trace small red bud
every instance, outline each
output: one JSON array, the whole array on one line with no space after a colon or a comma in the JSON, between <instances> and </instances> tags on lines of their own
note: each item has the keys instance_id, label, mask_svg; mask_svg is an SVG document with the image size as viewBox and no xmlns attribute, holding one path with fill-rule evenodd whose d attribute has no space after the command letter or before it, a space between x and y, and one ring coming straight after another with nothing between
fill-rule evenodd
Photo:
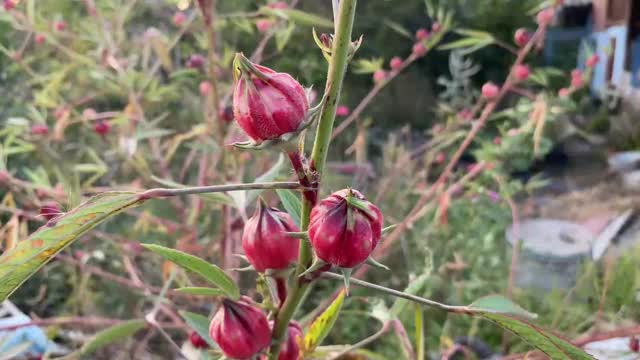
<instances>
[{"instance_id":1,"label":"small red bud","mask_svg":"<svg viewBox=\"0 0 640 360\"><path fill-rule=\"evenodd\" d=\"M583 86L584 84L584 80L582 72L579 70L573 70L572 75L571 86L575 88L579 88Z\"/></svg>"},{"instance_id":2,"label":"small red bud","mask_svg":"<svg viewBox=\"0 0 640 360\"><path fill-rule=\"evenodd\" d=\"M54 22L54 29L58 31L65 31L67 27L66 23L63 21L62 20Z\"/></svg>"},{"instance_id":3,"label":"small red bud","mask_svg":"<svg viewBox=\"0 0 640 360\"><path fill-rule=\"evenodd\" d=\"M341 105L337 107L336 111L336 115L339 116L344 117L349 115L350 111L350 109L345 105Z\"/></svg>"},{"instance_id":4,"label":"small red bud","mask_svg":"<svg viewBox=\"0 0 640 360\"><path fill-rule=\"evenodd\" d=\"M597 54L595 54L593 55L587 59L586 64L587 67L592 68L596 66L599 61L599 55Z\"/></svg>"},{"instance_id":5,"label":"small red bud","mask_svg":"<svg viewBox=\"0 0 640 360\"><path fill-rule=\"evenodd\" d=\"M555 12L553 8L549 7L549 8L544 9L539 12L536 17L537 23L541 26L546 26L550 25L553 20L555 16Z\"/></svg>"},{"instance_id":6,"label":"small red bud","mask_svg":"<svg viewBox=\"0 0 640 360\"><path fill-rule=\"evenodd\" d=\"M239 73L236 78L233 100L234 116L239 125L249 137L256 141L276 139L285 134L298 131L306 117L309 107L306 94L302 86L288 74L276 72L269 68L251 63L240 54L235 58L239 65Z\"/></svg>"},{"instance_id":7,"label":"small red bud","mask_svg":"<svg viewBox=\"0 0 640 360\"><path fill-rule=\"evenodd\" d=\"M497 97L499 93L500 89L498 86L491 82L490 82L483 84L481 91L484 98L491 101Z\"/></svg>"},{"instance_id":8,"label":"small red bud","mask_svg":"<svg viewBox=\"0 0 640 360\"><path fill-rule=\"evenodd\" d=\"M415 36L418 41L422 41L428 39L429 35L429 31L423 28L421 28L416 31Z\"/></svg>"},{"instance_id":9,"label":"small red bud","mask_svg":"<svg viewBox=\"0 0 640 360\"><path fill-rule=\"evenodd\" d=\"M516 78L517 79L521 81L527 80L530 74L530 70L528 65L520 64L516 66L514 70L514 74Z\"/></svg>"},{"instance_id":10,"label":"small red bud","mask_svg":"<svg viewBox=\"0 0 640 360\"><path fill-rule=\"evenodd\" d=\"M266 5L270 8L275 9L287 9L289 6L286 2L282 1L277 1Z\"/></svg>"},{"instance_id":11,"label":"small red bud","mask_svg":"<svg viewBox=\"0 0 640 360\"><path fill-rule=\"evenodd\" d=\"M256 21L256 26L257 30L261 33L266 33L272 26L272 21L268 19L260 19Z\"/></svg>"},{"instance_id":12,"label":"small red bud","mask_svg":"<svg viewBox=\"0 0 640 360\"><path fill-rule=\"evenodd\" d=\"M298 232L299 230L291 217L286 213L274 208L270 208L260 200L254 215L245 222L242 238L242 247L249 261L258 272L264 272L269 269L278 270L285 269L291 264L296 262L298 257L299 240L286 235L287 232Z\"/></svg>"},{"instance_id":13,"label":"small red bud","mask_svg":"<svg viewBox=\"0 0 640 360\"><path fill-rule=\"evenodd\" d=\"M425 46L422 42L418 42L414 44L412 48L412 53L417 56L424 56L427 52L427 50Z\"/></svg>"},{"instance_id":14,"label":"small red bud","mask_svg":"<svg viewBox=\"0 0 640 360\"><path fill-rule=\"evenodd\" d=\"M194 54L190 56L186 62L186 66L189 68L196 69L202 68L205 64L206 63L206 59L203 55L199 54Z\"/></svg>"},{"instance_id":15,"label":"small red bud","mask_svg":"<svg viewBox=\"0 0 640 360\"><path fill-rule=\"evenodd\" d=\"M629 347L630 351L637 353L640 352L640 339L637 337L631 337L629 341Z\"/></svg>"},{"instance_id":16,"label":"small red bud","mask_svg":"<svg viewBox=\"0 0 640 360\"><path fill-rule=\"evenodd\" d=\"M99 135L104 137L105 136L109 133L111 129L111 125L108 121L104 120L99 120L95 122L94 127L94 131Z\"/></svg>"},{"instance_id":17,"label":"small red bud","mask_svg":"<svg viewBox=\"0 0 640 360\"><path fill-rule=\"evenodd\" d=\"M229 122L233 121L234 117L233 111L233 107L231 106L225 106L224 108L220 110L219 118L228 123Z\"/></svg>"},{"instance_id":18,"label":"small red bud","mask_svg":"<svg viewBox=\"0 0 640 360\"><path fill-rule=\"evenodd\" d=\"M196 348L199 349L205 349L209 348L209 344L206 341L206 340L201 337L197 332L194 331L190 333L189 338L190 343Z\"/></svg>"},{"instance_id":19,"label":"small red bud","mask_svg":"<svg viewBox=\"0 0 640 360\"><path fill-rule=\"evenodd\" d=\"M248 298L244 298L238 301L234 301L229 299L224 299L221 306L212 320L210 324L209 332L211 337L219 346L225 356L235 359L250 359L271 344L271 332L267 318L264 312L256 306Z\"/></svg>"},{"instance_id":20,"label":"small red bud","mask_svg":"<svg viewBox=\"0 0 640 360\"><path fill-rule=\"evenodd\" d=\"M45 35L39 33L35 35L34 38L35 43L39 45L44 43L46 39Z\"/></svg>"},{"instance_id":21,"label":"small red bud","mask_svg":"<svg viewBox=\"0 0 640 360\"><path fill-rule=\"evenodd\" d=\"M569 96L570 94L570 90L567 88L561 88L558 93L558 96L562 98L565 98Z\"/></svg>"},{"instance_id":22,"label":"small red bud","mask_svg":"<svg viewBox=\"0 0 640 360\"><path fill-rule=\"evenodd\" d=\"M299 323L295 321L291 321L288 326L287 336L286 341L283 342L281 346L279 355L277 360L296 360L300 359L300 344L303 338L303 334L302 329ZM264 355L260 360L265 360L268 358ZM270 326L273 326L272 322Z\"/></svg>"},{"instance_id":23,"label":"small red bud","mask_svg":"<svg viewBox=\"0 0 640 360\"><path fill-rule=\"evenodd\" d=\"M524 47L531 39L531 34L527 29L523 28L518 28L520 29L517 29L514 35L514 40L517 45L521 47Z\"/></svg>"},{"instance_id":24,"label":"small red bud","mask_svg":"<svg viewBox=\"0 0 640 360\"><path fill-rule=\"evenodd\" d=\"M383 221L383 216L377 207L368 201L360 192L350 189L345 189L332 194L318 203L311 211L309 229L308 233L310 241L318 257L322 260L332 265L344 268L352 268L364 262L376 247L380 239Z\"/></svg>"},{"instance_id":25,"label":"small red bud","mask_svg":"<svg viewBox=\"0 0 640 360\"><path fill-rule=\"evenodd\" d=\"M375 83L379 83L383 81L387 78L387 72L384 70L378 70L374 72L373 76L373 80Z\"/></svg>"},{"instance_id":26,"label":"small red bud","mask_svg":"<svg viewBox=\"0 0 640 360\"><path fill-rule=\"evenodd\" d=\"M15 0L4 0L3 5L3 6L6 11L10 11L14 9L16 9L15 8L17 4L16 4Z\"/></svg>"},{"instance_id":27,"label":"small red bud","mask_svg":"<svg viewBox=\"0 0 640 360\"><path fill-rule=\"evenodd\" d=\"M403 64L403 60L399 57L395 56L397 57L393 57L390 61L390 68L395 71L396 71L400 70Z\"/></svg>"},{"instance_id":28,"label":"small red bud","mask_svg":"<svg viewBox=\"0 0 640 360\"><path fill-rule=\"evenodd\" d=\"M441 24L438 22L434 22L432 25L432 32L436 33L440 31L441 29Z\"/></svg>"},{"instance_id":29,"label":"small red bud","mask_svg":"<svg viewBox=\"0 0 640 360\"><path fill-rule=\"evenodd\" d=\"M49 129L47 125L45 124L35 124L31 126L31 133L35 135L46 135L49 133Z\"/></svg>"},{"instance_id":30,"label":"small red bud","mask_svg":"<svg viewBox=\"0 0 640 360\"><path fill-rule=\"evenodd\" d=\"M212 90L212 86L210 82L208 81L202 81L199 85L199 91L202 96L204 96L208 95L211 91Z\"/></svg>"},{"instance_id":31,"label":"small red bud","mask_svg":"<svg viewBox=\"0 0 640 360\"><path fill-rule=\"evenodd\" d=\"M187 15L183 12L176 12L173 16L172 20L175 26L180 27L184 24L187 19Z\"/></svg>"},{"instance_id":32,"label":"small red bud","mask_svg":"<svg viewBox=\"0 0 640 360\"><path fill-rule=\"evenodd\" d=\"M47 220L47 221L57 217L58 216L62 214L62 210L56 202L50 201L43 204L39 211L39 214Z\"/></svg>"}]
</instances>

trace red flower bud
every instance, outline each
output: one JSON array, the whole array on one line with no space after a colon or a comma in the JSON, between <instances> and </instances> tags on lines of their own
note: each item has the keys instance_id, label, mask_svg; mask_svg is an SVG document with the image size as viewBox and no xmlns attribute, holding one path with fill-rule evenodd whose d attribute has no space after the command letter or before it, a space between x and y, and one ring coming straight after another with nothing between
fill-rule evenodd
<instances>
[{"instance_id":1,"label":"red flower bud","mask_svg":"<svg viewBox=\"0 0 640 360\"><path fill-rule=\"evenodd\" d=\"M186 62L186 66L189 68L196 69L202 68L206 62L206 58L203 55L199 54L194 54L190 56Z\"/></svg>"},{"instance_id":2,"label":"red flower bud","mask_svg":"<svg viewBox=\"0 0 640 360\"><path fill-rule=\"evenodd\" d=\"M303 334L302 329L299 323L295 321L291 321L288 326L288 329L286 341L282 343L278 357L278 360L298 360L300 357L300 347L299 343L303 340ZM265 360L268 358L265 356L261 359Z\"/></svg>"},{"instance_id":3,"label":"red flower bud","mask_svg":"<svg viewBox=\"0 0 640 360\"><path fill-rule=\"evenodd\" d=\"M66 30L67 25L66 24L64 21L57 21L55 22L54 23L54 29L58 31L62 31Z\"/></svg>"},{"instance_id":4,"label":"red flower bud","mask_svg":"<svg viewBox=\"0 0 640 360\"><path fill-rule=\"evenodd\" d=\"M233 121L234 117L233 111L233 107L229 106L227 106L220 110L219 118L228 123L229 122Z\"/></svg>"},{"instance_id":5,"label":"red flower bud","mask_svg":"<svg viewBox=\"0 0 640 360\"><path fill-rule=\"evenodd\" d=\"M45 124L35 124L31 126L31 133L35 135L46 135L49 133L49 129L47 125Z\"/></svg>"},{"instance_id":6,"label":"red flower bud","mask_svg":"<svg viewBox=\"0 0 640 360\"><path fill-rule=\"evenodd\" d=\"M34 38L35 43L39 45L39 44L43 44L47 38L42 34L39 33L35 35Z\"/></svg>"},{"instance_id":7,"label":"red flower bud","mask_svg":"<svg viewBox=\"0 0 640 360\"><path fill-rule=\"evenodd\" d=\"M531 39L531 34L528 30L523 28L518 28L520 29L517 29L514 35L514 40L517 45L521 47L524 47Z\"/></svg>"},{"instance_id":8,"label":"red flower bud","mask_svg":"<svg viewBox=\"0 0 640 360\"><path fill-rule=\"evenodd\" d=\"M418 41L422 41L428 39L429 35L429 31L423 28L421 28L416 31L415 36Z\"/></svg>"},{"instance_id":9,"label":"red flower bud","mask_svg":"<svg viewBox=\"0 0 640 360\"><path fill-rule=\"evenodd\" d=\"M427 52L427 50L425 46L422 42L418 42L413 45L412 52L415 55L421 57L419 56L424 56Z\"/></svg>"},{"instance_id":10,"label":"red flower bud","mask_svg":"<svg viewBox=\"0 0 640 360\"><path fill-rule=\"evenodd\" d=\"M597 54L595 54L593 55L587 59L586 64L587 67L592 68L596 66L599 61L599 55Z\"/></svg>"},{"instance_id":11,"label":"red flower bud","mask_svg":"<svg viewBox=\"0 0 640 360\"><path fill-rule=\"evenodd\" d=\"M257 30L261 33L265 33L266 32L271 28L273 24L271 20L267 19L260 19L256 21L256 26Z\"/></svg>"},{"instance_id":12,"label":"red flower bud","mask_svg":"<svg viewBox=\"0 0 640 360\"><path fill-rule=\"evenodd\" d=\"M334 193L320 202L312 209L308 234L309 238L318 258L330 264L344 268L352 268L365 261L377 245L380 239L383 221L383 216L377 207L366 200L360 192L350 189L345 189Z\"/></svg>"},{"instance_id":13,"label":"red flower bud","mask_svg":"<svg viewBox=\"0 0 640 360\"><path fill-rule=\"evenodd\" d=\"M432 25L432 32L436 33L440 31L441 29L441 24L438 22L434 22Z\"/></svg>"},{"instance_id":14,"label":"red flower bud","mask_svg":"<svg viewBox=\"0 0 640 360\"><path fill-rule=\"evenodd\" d=\"M287 9L289 6L286 2L282 1L277 1L266 5L270 8L275 9Z\"/></svg>"},{"instance_id":15,"label":"red flower bud","mask_svg":"<svg viewBox=\"0 0 640 360\"><path fill-rule=\"evenodd\" d=\"M111 125L108 121L104 120L99 120L95 122L94 126L94 130L97 134L101 136L105 136L109 133L111 129Z\"/></svg>"},{"instance_id":16,"label":"red flower bud","mask_svg":"<svg viewBox=\"0 0 640 360\"><path fill-rule=\"evenodd\" d=\"M561 88L558 93L558 96L564 98L568 97L570 94L570 90L567 88Z\"/></svg>"},{"instance_id":17,"label":"red flower bud","mask_svg":"<svg viewBox=\"0 0 640 360\"><path fill-rule=\"evenodd\" d=\"M14 9L16 7L16 3L15 0L4 0L3 5L3 6L6 11L10 11Z\"/></svg>"},{"instance_id":18,"label":"red flower bud","mask_svg":"<svg viewBox=\"0 0 640 360\"><path fill-rule=\"evenodd\" d=\"M637 353L640 352L640 339L637 337L631 337L629 341L629 347L630 351Z\"/></svg>"},{"instance_id":19,"label":"red flower bud","mask_svg":"<svg viewBox=\"0 0 640 360\"><path fill-rule=\"evenodd\" d=\"M50 201L43 204L39 211L39 214L47 220L47 221L57 217L58 216L62 214L62 210L56 202Z\"/></svg>"},{"instance_id":20,"label":"red flower bud","mask_svg":"<svg viewBox=\"0 0 640 360\"><path fill-rule=\"evenodd\" d=\"M249 261L258 272L263 272L268 269L278 270L285 269L292 263L296 262L298 257L299 240L286 235L287 232L298 232L299 230L291 217L286 213L274 208L270 208L260 200L254 215L245 223L242 238L242 247Z\"/></svg>"},{"instance_id":21,"label":"red flower bud","mask_svg":"<svg viewBox=\"0 0 640 360\"><path fill-rule=\"evenodd\" d=\"M202 96L206 96L207 95L211 92L212 88L212 86L210 82L206 81L202 81L199 85L199 91Z\"/></svg>"},{"instance_id":22,"label":"red flower bud","mask_svg":"<svg viewBox=\"0 0 640 360\"><path fill-rule=\"evenodd\" d=\"M196 348L199 349L204 349L209 348L209 344L206 341L206 340L201 337L197 332L194 331L190 333L189 338L190 343Z\"/></svg>"},{"instance_id":23,"label":"red flower bud","mask_svg":"<svg viewBox=\"0 0 640 360\"><path fill-rule=\"evenodd\" d=\"M384 70L378 70L374 72L373 77L374 82L377 83L384 81L387 77L387 72Z\"/></svg>"},{"instance_id":24,"label":"red flower bud","mask_svg":"<svg viewBox=\"0 0 640 360\"><path fill-rule=\"evenodd\" d=\"M245 298L238 301L234 301L229 299L224 299L221 306L212 320L210 324L209 332L211 337L219 346L225 356L235 359L249 359L271 344L271 332L265 313L259 308L251 303L249 299Z\"/></svg>"},{"instance_id":25,"label":"red flower bud","mask_svg":"<svg viewBox=\"0 0 640 360\"><path fill-rule=\"evenodd\" d=\"M390 61L390 68L395 71L399 71L403 64L403 60L399 57L395 56L397 57L393 57Z\"/></svg>"},{"instance_id":26,"label":"red flower bud","mask_svg":"<svg viewBox=\"0 0 640 360\"><path fill-rule=\"evenodd\" d=\"M521 64L515 67L514 72L516 79L523 81L529 78L530 72L529 66Z\"/></svg>"},{"instance_id":27,"label":"red flower bud","mask_svg":"<svg viewBox=\"0 0 640 360\"><path fill-rule=\"evenodd\" d=\"M287 73L278 73L269 68L252 63L241 55L237 55L236 60L236 81L233 99L234 116L239 125L249 137L256 141L276 139L285 134L298 131L306 117L309 107L305 91L301 85Z\"/></svg>"},{"instance_id":28,"label":"red flower bud","mask_svg":"<svg viewBox=\"0 0 640 360\"><path fill-rule=\"evenodd\" d=\"M571 86L575 88L579 88L583 86L584 85L584 81L583 74L581 71L576 69L577 70L572 71L572 75Z\"/></svg>"},{"instance_id":29,"label":"red flower bud","mask_svg":"<svg viewBox=\"0 0 640 360\"><path fill-rule=\"evenodd\" d=\"M187 18L186 14L183 12L176 12L173 17L172 19L175 26L180 27L183 25Z\"/></svg>"},{"instance_id":30,"label":"red flower bud","mask_svg":"<svg viewBox=\"0 0 640 360\"><path fill-rule=\"evenodd\" d=\"M350 111L350 109L345 105L341 105L337 107L336 111L336 115L339 116L344 117L349 115Z\"/></svg>"},{"instance_id":31,"label":"red flower bud","mask_svg":"<svg viewBox=\"0 0 640 360\"><path fill-rule=\"evenodd\" d=\"M553 8L549 7L549 8L544 9L539 12L536 17L537 23L541 26L548 26L553 20L555 16L555 12Z\"/></svg>"},{"instance_id":32,"label":"red flower bud","mask_svg":"<svg viewBox=\"0 0 640 360\"><path fill-rule=\"evenodd\" d=\"M499 94L500 88L492 82L488 82L483 85L481 90L482 94L483 97L488 100L493 100Z\"/></svg>"}]
</instances>

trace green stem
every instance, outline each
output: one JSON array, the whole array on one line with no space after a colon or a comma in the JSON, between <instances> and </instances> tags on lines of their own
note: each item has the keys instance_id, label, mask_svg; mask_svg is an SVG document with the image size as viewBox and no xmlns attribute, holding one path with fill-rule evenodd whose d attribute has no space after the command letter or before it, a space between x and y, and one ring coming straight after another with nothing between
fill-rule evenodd
<instances>
[{"instance_id":1,"label":"green stem","mask_svg":"<svg viewBox=\"0 0 640 360\"><path fill-rule=\"evenodd\" d=\"M140 198L144 199L159 198L183 195L201 194L208 193L233 191L256 190L285 189L290 189L294 190L303 188L298 182L268 182L266 183L227 184L223 185L189 187L185 187L176 189L164 188L160 188L150 189L140 194Z\"/></svg>"},{"instance_id":2,"label":"green stem","mask_svg":"<svg viewBox=\"0 0 640 360\"><path fill-rule=\"evenodd\" d=\"M324 169L334 123L336 110L348 62L348 56L357 0L341 0L339 6L335 36L325 89L326 99L321 113L311 157L310 170L316 177L318 189ZM269 360L277 360L281 343L284 338L288 325L309 288L311 283L299 281L299 275L303 273L311 262L313 253L310 244L304 241L300 242L299 260L287 299L277 315L273 336L273 342L269 354ZM302 200L301 231L307 231L311 210L314 204L303 196Z\"/></svg>"}]
</instances>

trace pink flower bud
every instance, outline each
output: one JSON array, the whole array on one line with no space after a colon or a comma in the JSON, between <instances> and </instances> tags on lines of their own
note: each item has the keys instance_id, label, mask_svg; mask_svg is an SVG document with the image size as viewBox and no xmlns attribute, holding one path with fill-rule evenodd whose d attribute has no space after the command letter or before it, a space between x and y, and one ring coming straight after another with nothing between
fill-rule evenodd
<instances>
[{"instance_id":1,"label":"pink flower bud","mask_svg":"<svg viewBox=\"0 0 640 360\"><path fill-rule=\"evenodd\" d=\"M375 83L379 83L383 81L387 78L387 72L384 70L378 70L374 72L373 76L373 80Z\"/></svg>"},{"instance_id":2,"label":"pink flower bud","mask_svg":"<svg viewBox=\"0 0 640 360\"><path fill-rule=\"evenodd\" d=\"M104 137L105 136L109 133L111 129L111 125L108 121L104 120L97 120L94 125L94 129L95 133L99 135Z\"/></svg>"},{"instance_id":3,"label":"pink flower bud","mask_svg":"<svg viewBox=\"0 0 640 360\"><path fill-rule=\"evenodd\" d=\"M399 57L395 56L397 57L393 57L390 61L390 68L395 71L396 71L400 70L403 64L403 60Z\"/></svg>"},{"instance_id":4,"label":"pink flower bud","mask_svg":"<svg viewBox=\"0 0 640 360\"><path fill-rule=\"evenodd\" d=\"M287 236L286 232L298 232L299 230L291 217L286 213L274 208L270 208L262 201L260 201L254 215L245 222L242 238L242 247L249 261L258 272L264 272L269 269L276 270L286 269L291 264L296 262L298 257L299 240L293 237Z\"/></svg>"},{"instance_id":5,"label":"pink flower bud","mask_svg":"<svg viewBox=\"0 0 640 360\"><path fill-rule=\"evenodd\" d=\"M432 29L431 27L432 32L436 33L440 31L441 29L441 24L438 22L434 22L432 25Z\"/></svg>"},{"instance_id":6,"label":"pink flower bud","mask_svg":"<svg viewBox=\"0 0 640 360\"><path fill-rule=\"evenodd\" d=\"M206 96L207 95L211 92L212 88L212 86L210 82L206 81L202 81L199 85L199 91L202 96Z\"/></svg>"},{"instance_id":7,"label":"pink flower bud","mask_svg":"<svg viewBox=\"0 0 640 360\"><path fill-rule=\"evenodd\" d=\"M555 16L555 12L553 8L549 7L542 10L537 14L536 18L538 25L542 26L546 26L550 25L553 20Z\"/></svg>"},{"instance_id":8,"label":"pink flower bud","mask_svg":"<svg viewBox=\"0 0 640 360\"><path fill-rule=\"evenodd\" d=\"M427 52L427 50L425 46L422 42L418 42L414 44L412 48L412 53L415 55L420 57L425 55Z\"/></svg>"},{"instance_id":9,"label":"pink flower bud","mask_svg":"<svg viewBox=\"0 0 640 360\"><path fill-rule=\"evenodd\" d=\"M57 31L65 31L67 27L66 23L63 21L62 20L54 22L54 29Z\"/></svg>"},{"instance_id":10,"label":"pink flower bud","mask_svg":"<svg viewBox=\"0 0 640 360\"><path fill-rule=\"evenodd\" d=\"M583 73L580 69L574 69L573 71L572 69L571 76L572 78L581 77L582 77Z\"/></svg>"},{"instance_id":11,"label":"pink flower bud","mask_svg":"<svg viewBox=\"0 0 640 360\"><path fill-rule=\"evenodd\" d=\"M570 94L570 90L567 88L561 88L558 93L558 96L562 98L565 98L569 96Z\"/></svg>"},{"instance_id":12,"label":"pink flower bud","mask_svg":"<svg viewBox=\"0 0 640 360\"><path fill-rule=\"evenodd\" d=\"M249 137L256 141L275 139L285 134L298 131L306 117L309 107L305 91L301 85L288 74L276 72L269 68L251 63L243 55L238 55L235 62L241 65L235 67L237 71L233 100L234 116L239 125Z\"/></svg>"},{"instance_id":13,"label":"pink flower bud","mask_svg":"<svg viewBox=\"0 0 640 360\"><path fill-rule=\"evenodd\" d=\"M3 5L3 6L6 11L10 11L16 8L16 4L15 0L4 0Z\"/></svg>"},{"instance_id":14,"label":"pink flower bud","mask_svg":"<svg viewBox=\"0 0 640 360\"><path fill-rule=\"evenodd\" d=\"M586 64L587 67L592 68L596 66L600 59L598 54L594 54L589 58L587 59Z\"/></svg>"},{"instance_id":15,"label":"pink flower bud","mask_svg":"<svg viewBox=\"0 0 640 360\"><path fill-rule=\"evenodd\" d=\"M530 70L528 65L520 64L516 66L514 70L514 74L516 78L517 79L521 81L527 80L530 74Z\"/></svg>"},{"instance_id":16,"label":"pink flower bud","mask_svg":"<svg viewBox=\"0 0 640 360\"><path fill-rule=\"evenodd\" d=\"M256 306L248 298L244 298L238 301L234 301L229 299L224 299L221 306L212 320L210 324L209 332L211 337L219 346L225 356L235 359L250 359L271 344L271 332L267 318L264 312Z\"/></svg>"},{"instance_id":17,"label":"pink flower bud","mask_svg":"<svg viewBox=\"0 0 640 360\"><path fill-rule=\"evenodd\" d=\"M57 217L58 216L62 214L62 210L56 202L50 201L43 204L39 211L39 214L47 220L47 221Z\"/></svg>"},{"instance_id":18,"label":"pink flower bud","mask_svg":"<svg viewBox=\"0 0 640 360\"><path fill-rule=\"evenodd\" d=\"M497 145L501 145L502 141L501 137L500 136L496 136L493 141L494 144Z\"/></svg>"},{"instance_id":19,"label":"pink flower bud","mask_svg":"<svg viewBox=\"0 0 640 360\"><path fill-rule=\"evenodd\" d=\"M421 28L416 31L415 36L418 41L422 41L428 39L429 35L429 31L423 28Z\"/></svg>"},{"instance_id":20,"label":"pink flower bud","mask_svg":"<svg viewBox=\"0 0 640 360\"><path fill-rule=\"evenodd\" d=\"M337 107L336 111L336 115L339 116L343 117L348 116L350 112L349 108L345 105L341 105Z\"/></svg>"},{"instance_id":21,"label":"pink flower bud","mask_svg":"<svg viewBox=\"0 0 640 360\"><path fill-rule=\"evenodd\" d=\"M35 135L46 135L49 133L49 129L47 125L45 124L35 124L31 126L31 133Z\"/></svg>"},{"instance_id":22,"label":"pink flower bud","mask_svg":"<svg viewBox=\"0 0 640 360\"><path fill-rule=\"evenodd\" d=\"M577 69L572 71L572 75L571 86L575 88L579 88L583 86L584 84L584 79L582 71L581 71Z\"/></svg>"},{"instance_id":23,"label":"pink flower bud","mask_svg":"<svg viewBox=\"0 0 640 360\"><path fill-rule=\"evenodd\" d=\"M40 33L37 33L34 37L34 39L35 43L39 45L44 43L46 39L45 35Z\"/></svg>"},{"instance_id":24,"label":"pink flower bud","mask_svg":"<svg viewBox=\"0 0 640 360\"><path fill-rule=\"evenodd\" d=\"M187 15L183 12L176 12L173 16L173 18L172 19L175 26L180 27L184 24L187 19Z\"/></svg>"},{"instance_id":25,"label":"pink flower bud","mask_svg":"<svg viewBox=\"0 0 640 360\"><path fill-rule=\"evenodd\" d=\"M270 8L275 9L287 9L289 6L286 2L282 1L277 1L266 5Z\"/></svg>"},{"instance_id":26,"label":"pink flower bud","mask_svg":"<svg viewBox=\"0 0 640 360\"><path fill-rule=\"evenodd\" d=\"M352 268L364 262L375 248L380 240L383 221L383 216L377 207L366 200L360 192L350 189L345 189L334 193L320 202L312 209L308 234L309 238L318 258L332 265L344 268Z\"/></svg>"},{"instance_id":27,"label":"pink flower bud","mask_svg":"<svg viewBox=\"0 0 640 360\"><path fill-rule=\"evenodd\" d=\"M261 33L265 33L271 28L273 24L271 20L267 19L260 19L256 21L256 26L257 30Z\"/></svg>"},{"instance_id":28,"label":"pink flower bud","mask_svg":"<svg viewBox=\"0 0 640 360\"><path fill-rule=\"evenodd\" d=\"M186 62L186 66L189 68L196 69L202 68L205 64L206 63L206 59L203 55L199 54L194 54L190 56Z\"/></svg>"},{"instance_id":29,"label":"pink flower bud","mask_svg":"<svg viewBox=\"0 0 640 360\"><path fill-rule=\"evenodd\" d=\"M496 98L498 96L500 89L498 86L491 82L488 82L483 85L481 90L482 94L483 97L488 100L492 100Z\"/></svg>"},{"instance_id":30,"label":"pink flower bud","mask_svg":"<svg viewBox=\"0 0 640 360\"><path fill-rule=\"evenodd\" d=\"M190 343L196 348L199 349L205 349L209 348L209 344L206 341L206 340L201 337L197 332L194 331L190 333L189 338Z\"/></svg>"},{"instance_id":31,"label":"pink flower bud","mask_svg":"<svg viewBox=\"0 0 640 360\"><path fill-rule=\"evenodd\" d=\"M518 28L520 29L517 29L514 35L514 40L517 45L521 47L524 47L531 39L531 34L527 29L523 28Z\"/></svg>"},{"instance_id":32,"label":"pink flower bud","mask_svg":"<svg viewBox=\"0 0 640 360\"><path fill-rule=\"evenodd\" d=\"M229 123L230 122L234 120L233 107L231 106L225 106L224 108L220 110L219 118L225 122Z\"/></svg>"},{"instance_id":33,"label":"pink flower bud","mask_svg":"<svg viewBox=\"0 0 640 360\"><path fill-rule=\"evenodd\" d=\"M289 322L286 341L283 342L281 346L279 355L277 360L299 360L301 351L299 344L303 338L303 334L302 329L299 323L295 321Z\"/></svg>"}]
</instances>

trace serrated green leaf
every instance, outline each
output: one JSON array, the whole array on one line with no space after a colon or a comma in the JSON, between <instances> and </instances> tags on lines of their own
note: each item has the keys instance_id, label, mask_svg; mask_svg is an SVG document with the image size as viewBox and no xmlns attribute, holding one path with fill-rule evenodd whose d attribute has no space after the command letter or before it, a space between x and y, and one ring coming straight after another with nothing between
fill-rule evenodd
<instances>
[{"instance_id":1,"label":"serrated green leaf","mask_svg":"<svg viewBox=\"0 0 640 360\"><path fill-rule=\"evenodd\" d=\"M304 354L311 354L322 342L330 332L337 319L343 304L345 295L345 291L343 289L336 298L326 310L312 322L307 333L305 335L303 345L303 350Z\"/></svg>"},{"instance_id":2,"label":"serrated green leaf","mask_svg":"<svg viewBox=\"0 0 640 360\"><path fill-rule=\"evenodd\" d=\"M186 311L179 311L179 313L191 328L195 331L213 348L217 348L217 344L212 340L209 334L209 328L210 320L206 317L202 315Z\"/></svg>"},{"instance_id":3,"label":"serrated green leaf","mask_svg":"<svg viewBox=\"0 0 640 360\"><path fill-rule=\"evenodd\" d=\"M159 255L181 267L187 270L198 274L224 291L226 295L237 300L240 296L240 292L237 286L229 276L221 269L215 265L208 262L200 258L177 250L153 244L142 244L143 247Z\"/></svg>"},{"instance_id":4,"label":"serrated green leaf","mask_svg":"<svg viewBox=\"0 0 640 360\"><path fill-rule=\"evenodd\" d=\"M225 295L224 291L220 289L204 287L183 287L175 289L176 291L187 294L201 296L218 296Z\"/></svg>"},{"instance_id":5,"label":"serrated green leaf","mask_svg":"<svg viewBox=\"0 0 640 360\"><path fill-rule=\"evenodd\" d=\"M226 205L236 206L234 201L233 201L232 197L224 193L216 192L217 193L212 193L196 194L205 200ZM178 189L187 187L188 186L166 179L160 178L155 176L151 176L151 179L160 184L170 188L174 188Z\"/></svg>"},{"instance_id":6,"label":"serrated green leaf","mask_svg":"<svg viewBox=\"0 0 640 360\"><path fill-rule=\"evenodd\" d=\"M293 219L297 226L300 227L301 211L301 203L299 198L293 191L285 189L276 189L277 195L278 195L283 206L287 212Z\"/></svg>"},{"instance_id":7,"label":"serrated green leaf","mask_svg":"<svg viewBox=\"0 0 640 360\"><path fill-rule=\"evenodd\" d=\"M89 341L84 344L80 350L80 355L89 355L103 347L130 337L146 326L146 322L143 320L131 320L110 327L95 334Z\"/></svg>"},{"instance_id":8,"label":"serrated green leaf","mask_svg":"<svg viewBox=\"0 0 640 360\"><path fill-rule=\"evenodd\" d=\"M514 315L532 319L536 319L537 314L527 311L509 299L501 295L491 295L480 298L468 306L468 307L474 310L478 310L480 311Z\"/></svg>"},{"instance_id":9,"label":"serrated green leaf","mask_svg":"<svg viewBox=\"0 0 640 360\"><path fill-rule=\"evenodd\" d=\"M138 205L144 202L136 192L109 192L95 196L74 209L43 226L25 240L19 242L16 247L6 252L0 256L0 301L4 301L9 296L23 283L54 256L80 236L103 221L124 210Z\"/></svg>"}]
</instances>

